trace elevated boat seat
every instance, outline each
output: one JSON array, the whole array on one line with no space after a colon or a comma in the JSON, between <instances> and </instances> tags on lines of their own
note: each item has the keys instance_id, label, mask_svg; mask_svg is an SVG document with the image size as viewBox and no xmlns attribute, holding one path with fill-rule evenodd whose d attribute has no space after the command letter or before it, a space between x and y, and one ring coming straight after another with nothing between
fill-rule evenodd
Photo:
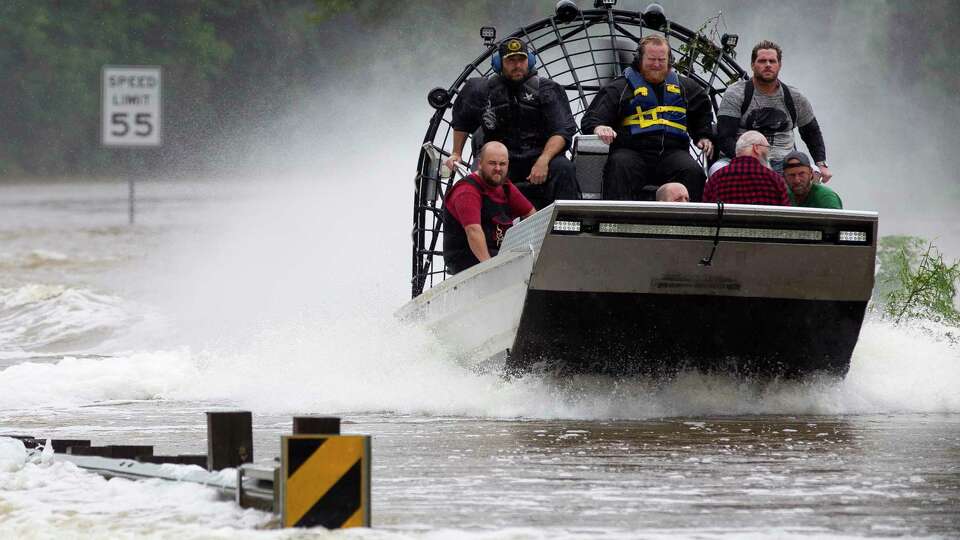
<instances>
[{"instance_id":1,"label":"elevated boat seat","mask_svg":"<svg viewBox=\"0 0 960 540\"><path fill-rule=\"evenodd\" d=\"M597 135L575 135L572 147L573 159L576 169L576 173L583 199L596 200L602 199L602 184L603 172L609 151L609 145L603 143Z\"/></svg>"}]
</instances>

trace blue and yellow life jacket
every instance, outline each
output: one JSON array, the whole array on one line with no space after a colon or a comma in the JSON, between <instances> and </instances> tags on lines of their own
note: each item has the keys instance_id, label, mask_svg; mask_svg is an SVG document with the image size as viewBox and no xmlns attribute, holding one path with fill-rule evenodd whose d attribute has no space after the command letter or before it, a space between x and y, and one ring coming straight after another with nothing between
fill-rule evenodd
<instances>
[{"instance_id":1,"label":"blue and yellow life jacket","mask_svg":"<svg viewBox=\"0 0 960 540\"><path fill-rule=\"evenodd\" d=\"M687 114L686 101L683 95L678 74L671 69L664 82L663 103L660 103L653 87L633 68L629 66L624 73L633 91L633 97L630 103L636 110L637 114L630 115L622 121L622 126L629 127L630 135L639 135L661 133L690 140L687 131Z\"/></svg>"}]
</instances>

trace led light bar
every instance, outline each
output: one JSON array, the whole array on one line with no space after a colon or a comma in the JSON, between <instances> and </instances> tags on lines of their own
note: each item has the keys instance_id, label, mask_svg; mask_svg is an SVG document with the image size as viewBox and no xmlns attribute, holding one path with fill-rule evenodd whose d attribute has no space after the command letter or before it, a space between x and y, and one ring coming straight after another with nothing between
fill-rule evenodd
<instances>
[{"instance_id":1,"label":"led light bar","mask_svg":"<svg viewBox=\"0 0 960 540\"><path fill-rule=\"evenodd\" d=\"M631 234L661 236L678 236L711 237L716 236L716 228L707 226L660 225L640 224L608 223L599 223L599 232L609 234ZM732 227L720 227L720 237L727 238L748 238L766 240L782 240L821 241L823 236L821 231L812 230L779 229Z\"/></svg>"},{"instance_id":2,"label":"led light bar","mask_svg":"<svg viewBox=\"0 0 960 540\"><path fill-rule=\"evenodd\" d=\"M867 243L867 233L862 231L840 231L839 236L839 242L863 243Z\"/></svg>"},{"instance_id":3,"label":"led light bar","mask_svg":"<svg viewBox=\"0 0 960 540\"><path fill-rule=\"evenodd\" d=\"M555 220L553 226L553 232L581 232L581 221Z\"/></svg>"}]
</instances>

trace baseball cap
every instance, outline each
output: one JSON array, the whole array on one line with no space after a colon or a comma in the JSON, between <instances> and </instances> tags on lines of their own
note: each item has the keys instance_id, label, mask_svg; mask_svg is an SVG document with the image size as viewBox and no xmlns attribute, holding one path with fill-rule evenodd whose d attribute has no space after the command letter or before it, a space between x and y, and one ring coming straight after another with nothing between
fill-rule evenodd
<instances>
[{"instance_id":1,"label":"baseball cap","mask_svg":"<svg viewBox=\"0 0 960 540\"><path fill-rule=\"evenodd\" d=\"M783 162L783 168L785 169L800 166L813 167L809 158L805 153L798 151L792 151L785 156ZM800 163L788 163L793 160L796 160Z\"/></svg>"},{"instance_id":2,"label":"baseball cap","mask_svg":"<svg viewBox=\"0 0 960 540\"><path fill-rule=\"evenodd\" d=\"M510 56L519 55L528 56L528 47L522 40L515 38L509 38L501 43L498 50L501 58L504 59Z\"/></svg>"}]
</instances>

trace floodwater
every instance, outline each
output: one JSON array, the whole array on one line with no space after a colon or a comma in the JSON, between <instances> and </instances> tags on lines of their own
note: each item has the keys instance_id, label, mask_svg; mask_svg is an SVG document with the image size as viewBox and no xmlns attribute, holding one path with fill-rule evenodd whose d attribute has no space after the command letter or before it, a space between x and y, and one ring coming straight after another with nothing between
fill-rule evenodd
<instances>
[{"instance_id":1,"label":"floodwater","mask_svg":"<svg viewBox=\"0 0 960 540\"><path fill-rule=\"evenodd\" d=\"M396 323L392 316L408 294L407 203L377 207L379 219L399 224L397 232L358 222L353 203L368 195L362 185L328 188L305 181L262 187L260 182L152 182L139 185L138 222L126 225L126 187L122 182L0 184L0 433L90 439L96 444L152 444L160 454L205 452L204 411L238 409L254 411L255 461L271 461L294 414L331 414L344 418L343 431L373 437L373 529L347 533L277 531L271 515L220 500L212 489L186 484L105 480L71 466L22 455L10 438L0 438L0 537L302 538L336 536L368 538L607 538L960 537L960 354L955 331L930 324L898 328L874 319L866 324L846 380L760 383L687 372L670 381L616 380L601 377L504 379L463 369L428 333Z\"/></svg>"}]
</instances>

